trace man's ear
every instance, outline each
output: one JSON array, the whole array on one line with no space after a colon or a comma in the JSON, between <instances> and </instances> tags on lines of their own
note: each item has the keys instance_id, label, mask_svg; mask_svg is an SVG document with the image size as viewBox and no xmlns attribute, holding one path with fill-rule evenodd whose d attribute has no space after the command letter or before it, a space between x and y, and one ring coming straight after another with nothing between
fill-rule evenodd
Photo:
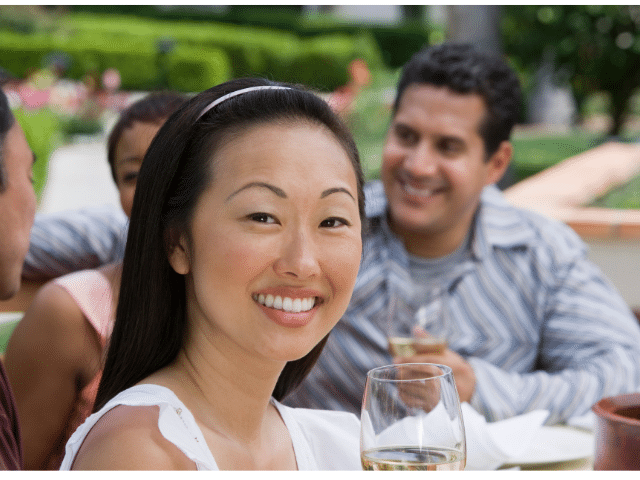
<instances>
[{"instance_id":1,"label":"man's ear","mask_svg":"<svg viewBox=\"0 0 640 480\"><path fill-rule=\"evenodd\" d=\"M487 163L488 170L485 185L496 183L500 180L506 171L509 164L512 158L513 147L510 141L502 141L496 151L492 154Z\"/></svg>"},{"instance_id":2,"label":"man's ear","mask_svg":"<svg viewBox=\"0 0 640 480\"><path fill-rule=\"evenodd\" d=\"M167 244L167 254L169 263L176 273L183 275L189 274L190 268L190 259L187 239L184 233L179 233L172 231L168 236L166 246Z\"/></svg>"}]
</instances>

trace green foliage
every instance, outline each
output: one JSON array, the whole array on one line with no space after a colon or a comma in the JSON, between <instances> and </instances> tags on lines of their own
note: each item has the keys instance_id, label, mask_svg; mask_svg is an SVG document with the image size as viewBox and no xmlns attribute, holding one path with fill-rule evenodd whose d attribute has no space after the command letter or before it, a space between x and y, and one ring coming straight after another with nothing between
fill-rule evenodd
<instances>
[{"instance_id":1,"label":"green foliage","mask_svg":"<svg viewBox=\"0 0 640 480\"><path fill-rule=\"evenodd\" d=\"M12 334L19 320L11 321L0 323L0 354L3 354L6 350L7 345Z\"/></svg>"},{"instance_id":2,"label":"green foliage","mask_svg":"<svg viewBox=\"0 0 640 480\"><path fill-rule=\"evenodd\" d=\"M300 5L232 5L218 11L176 6L169 8L146 5L136 5L130 6L118 5L117 12L142 18L151 18L184 22L216 22L253 28L278 30L282 33L288 32L302 38L339 34L354 36L365 33L371 36L380 54L379 58L387 68L396 68L404 64L412 54L434 38L443 39L444 35L441 28L433 25L428 25L423 22L408 22L396 25L379 25L359 24L353 21L335 18L325 14L317 15L303 14ZM69 8L73 11L80 11L105 14L114 14L114 7L107 5L74 5ZM373 70L383 67L382 63L368 63ZM372 58L364 58L369 62Z\"/></svg>"},{"instance_id":3,"label":"green foliage","mask_svg":"<svg viewBox=\"0 0 640 480\"><path fill-rule=\"evenodd\" d=\"M563 160L595 147L601 140L601 136L579 131L573 131L565 134L543 135L536 134L522 135L513 135L512 141L514 149L512 163L514 171L515 181L520 181L545 169Z\"/></svg>"},{"instance_id":4,"label":"green foliage","mask_svg":"<svg viewBox=\"0 0 640 480\"><path fill-rule=\"evenodd\" d=\"M378 26L371 27L370 29L380 48L383 53L385 63L388 68L398 68L404 65L411 57L416 52L431 42L429 42L437 28L433 26L430 27L421 22L413 22L390 28Z\"/></svg>"},{"instance_id":5,"label":"green foliage","mask_svg":"<svg viewBox=\"0 0 640 480\"><path fill-rule=\"evenodd\" d=\"M322 91L330 91L349 82L348 66L351 61L359 57L374 58L378 54L370 37L363 35L354 38L344 34L335 34L304 39L301 43L300 52L289 64L284 74L294 83L301 83L318 89ZM279 71L274 64L275 72Z\"/></svg>"},{"instance_id":6,"label":"green foliage","mask_svg":"<svg viewBox=\"0 0 640 480\"><path fill-rule=\"evenodd\" d=\"M149 37L141 34L129 34L125 25L124 29L114 28L109 32L107 25L94 19L93 23L87 21L73 29L62 28L53 35L44 34L26 35L3 31L0 37L0 55L3 67L17 76L26 77L30 71L41 66L45 57L52 52L65 52L71 61L67 75L73 79L80 79L89 72L99 74L110 67L120 71L123 89L138 90L149 90L157 88L174 88L184 91L202 90L231 78L230 62L223 51L205 46L197 49L188 45L179 45L163 57L158 52L157 41L160 37L158 32ZM167 76L169 80L168 86L162 82ZM140 28L134 30L139 33L147 32ZM166 30L158 29L160 33Z\"/></svg>"},{"instance_id":7,"label":"green foliage","mask_svg":"<svg viewBox=\"0 0 640 480\"><path fill-rule=\"evenodd\" d=\"M16 76L24 78L33 70L40 67L43 59L52 50L50 41L45 34L26 35L4 30L0 32L0 57L2 60L2 67Z\"/></svg>"},{"instance_id":8,"label":"green foliage","mask_svg":"<svg viewBox=\"0 0 640 480\"><path fill-rule=\"evenodd\" d=\"M532 70L536 69L545 55L551 55L562 76L561 80L570 82L580 106L592 94L601 91L607 92L611 99L611 106L613 121L612 133L619 134L629 100L640 81L640 7L633 5L517 5L503 6L502 30L506 54L517 58L522 65Z\"/></svg>"},{"instance_id":9,"label":"green foliage","mask_svg":"<svg viewBox=\"0 0 640 480\"><path fill-rule=\"evenodd\" d=\"M100 73L108 68L118 68L122 79L122 88L147 90L162 87L168 87L186 91L202 90L232 77L259 76L296 83L302 83L327 90L332 90L346 82L349 62L360 57L374 68L383 64L381 54L371 34L361 31L348 34L343 32L302 38L290 32L217 23L187 22L171 22L118 15L98 15L74 14L62 17L54 34L42 34L32 37L15 34L0 38L0 54L5 68L19 76L24 76L29 65L40 65L45 55L55 50L65 52L72 58L68 75L72 78L81 78L87 72ZM161 53L161 44L167 46L165 53Z\"/></svg>"},{"instance_id":10,"label":"green foliage","mask_svg":"<svg viewBox=\"0 0 640 480\"><path fill-rule=\"evenodd\" d=\"M367 179L379 178L382 149L391 117L391 105L395 91L395 86L399 76L399 70L392 72L384 70L377 70L372 72L372 82L359 93L352 111L347 115L346 120L350 128L359 151L364 172Z\"/></svg>"},{"instance_id":11,"label":"green foliage","mask_svg":"<svg viewBox=\"0 0 640 480\"><path fill-rule=\"evenodd\" d=\"M225 81L231 78L231 65L228 57L222 50L211 48L198 48L180 45L170 54L168 61L168 69L167 88L174 90L188 92L200 91Z\"/></svg>"},{"instance_id":12,"label":"green foliage","mask_svg":"<svg viewBox=\"0 0 640 480\"><path fill-rule=\"evenodd\" d=\"M41 109L34 111L27 111L22 109L18 109L13 112L17 120L20 124L24 132L29 145L36 156L36 161L33 167L34 183L34 188L39 199L46 182L49 159L54 150L62 143L61 124L58 116L48 109Z\"/></svg>"},{"instance_id":13,"label":"green foliage","mask_svg":"<svg viewBox=\"0 0 640 480\"><path fill-rule=\"evenodd\" d=\"M61 129L65 138L67 138L73 135L95 135L103 132L103 127L102 123L99 119L91 118L83 118L75 115L62 120L61 125Z\"/></svg>"},{"instance_id":14,"label":"green foliage","mask_svg":"<svg viewBox=\"0 0 640 480\"><path fill-rule=\"evenodd\" d=\"M626 183L621 185L616 186L609 191L604 195L596 199L590 206L604 208L627 209L640 209L640 176L636 176Z\"/></svg>"}]
</instances>

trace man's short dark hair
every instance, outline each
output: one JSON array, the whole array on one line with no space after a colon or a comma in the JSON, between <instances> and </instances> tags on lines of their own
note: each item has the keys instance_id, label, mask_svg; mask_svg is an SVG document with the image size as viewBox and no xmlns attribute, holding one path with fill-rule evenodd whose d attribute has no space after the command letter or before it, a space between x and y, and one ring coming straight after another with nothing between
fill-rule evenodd
<instances>
[{"instance_id":1,"label":"man's short dark hair","mask_svg":"<svg viewBox=\"0 0 640 480\"><path fill-rule=\"evenodd\" d=\"M464 94L470 93L480 95L485 101L487 114L480 127L480 134L484 142L487 159L496 151L501 142L509 139L513 127L519 118L522 99L520 83L514 71L498 56L479 50L468 44L445 43L427 47L418 52L405 64L397 89L393 111L395 115L405 89L412 84L426 84L446 87L457 93Z\"/></svg>"},{"instance_id":2,"label":"man's short dark hair","mask_svg":"<svg viewBox=\"0 0 640 480\"><path fill-rule=\"evenodd\" d=\"M15 120L13 115L9 106L8 99L0 87L0 193L4 192L7 180L6 177L6 173L4 163L4 144L7 133L13 125Z\"/></svg>"}]
</instances>

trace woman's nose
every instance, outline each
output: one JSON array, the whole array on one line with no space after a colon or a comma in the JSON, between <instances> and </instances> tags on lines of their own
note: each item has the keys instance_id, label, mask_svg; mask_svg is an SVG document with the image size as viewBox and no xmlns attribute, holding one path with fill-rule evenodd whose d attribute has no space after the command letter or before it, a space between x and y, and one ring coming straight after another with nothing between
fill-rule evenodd
<instances>
[{"instance_id":1,"label":"woman's nose","mask_svg":"<svg viewBox=\"0 0 640 480\"><path fill-rule=\"evenodd\" d=\"M300 231L295 231L289 236L288 240L284 242L281 249L281 253L274 266L275 271L280 275L301 279L311 277L317 274L320 269L315 246L308 233Z\"/></svg>"}]
</instances>

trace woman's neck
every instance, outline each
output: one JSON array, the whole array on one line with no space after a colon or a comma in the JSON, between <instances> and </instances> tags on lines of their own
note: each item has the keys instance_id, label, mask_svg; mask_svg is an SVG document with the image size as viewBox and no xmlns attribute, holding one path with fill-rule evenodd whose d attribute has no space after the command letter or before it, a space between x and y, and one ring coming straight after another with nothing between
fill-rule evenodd
<instances>
[{"instance_id":1,"label":"woman's neck","mask_svg":"<svg viewBox=\"0 0 640 480\"><path fill-rule=\"evenodd\" d=\"M171 388L204 427L226 438L232 438L243 443L253 443L261 437L261 433L268 431L267 423L275 411L270 405L270 399L277 380L284 366L284 362L276 362L266 363L264 359L252 357L230 342L224 342L203 332L193 332L187 335L185 345L174 362L147 379L145 383L157 382Z\"/></svg>"}]
</instances>

